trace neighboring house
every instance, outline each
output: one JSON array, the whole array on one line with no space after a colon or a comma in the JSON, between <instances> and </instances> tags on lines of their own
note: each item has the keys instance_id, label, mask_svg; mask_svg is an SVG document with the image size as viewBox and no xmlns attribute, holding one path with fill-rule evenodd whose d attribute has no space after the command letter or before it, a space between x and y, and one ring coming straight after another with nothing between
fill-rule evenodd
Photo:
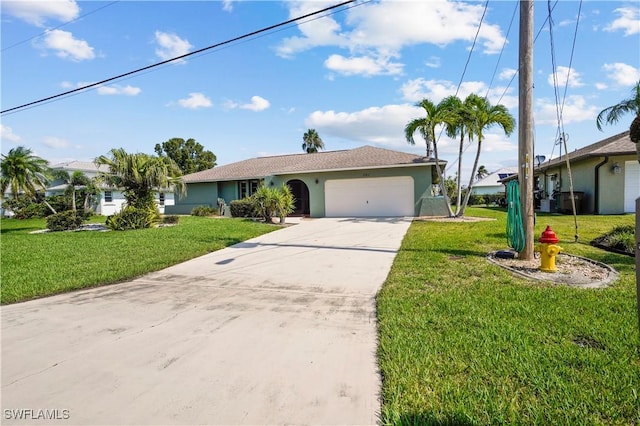
<instances>
[{"instance_id":1,"label":"neighboring house","mask_svg":"<svg viewBox=\"0 0 640 426\"><path fill-rule=\"evenodd\" d=\"M619 214L635 212L635 201L640 195L640 165L637 159L635 145L629 138L629 130L576 150L565 156L547 161L534 169L534 190L540 194L540 211L552 212L557 211L568 213L572 211L570 191L570 181L566 161L568 156L571 170L571 176L577 213L596 214Z\"/></svg>"},{"instance_id":2,"label":"neighboring house","mask_svg":"<svg viewBox=\"0 0 640 426\"><path fill-rule=\"evenodd\" d=\"M255 158L217 167L184 176L187 187L187 196L177 200L175 205L166 209L168 214L189 214L193 208L201 205L216 207L220 198L228 205L232 201L251 195L261 183L271 186L289 185L295 198L295 214L313 217L363 217L447 215L443 197L433 196L434 160L416 155L368 146L364 146L356 149Z\"/></svg>"},{"instance_id":3,"label":"neighboring house","mask_svg":"<svg viewBox=\"0 0 640 426\"><path fill-rule=\"evenodd\" d=\"M486 195L505 194L505 186L499 181L517 173L517 167L509 167L507 168L502 168L488 175L474 183L472 189L472 194L477 195Z\"/></svg>"},{"instance_id":4,"label":"neighboring house","mask_svg":"<svg viewBox=\"0 0 640 426\"><path fill-rule=\"evenodd\" d=\"M96 214L107 216L112 215L120 211L125 201L122 191L116 188L112 188L105 185L101 185L98 203L94 206ZM93 162L73 161L53 165L49 168L56 170L63 170L71 174L76 171L80 171L90 178L97 176L98 172L107 172L109 167L103 166L98 167ZM175 198L172 190L166 189L156 193L156 200L160 213L164 215L165 206L175 204ZM46 196L63 194L68 185L61 181L57 180L52 182L46 190Z\"/></svg>"}]
</instances>

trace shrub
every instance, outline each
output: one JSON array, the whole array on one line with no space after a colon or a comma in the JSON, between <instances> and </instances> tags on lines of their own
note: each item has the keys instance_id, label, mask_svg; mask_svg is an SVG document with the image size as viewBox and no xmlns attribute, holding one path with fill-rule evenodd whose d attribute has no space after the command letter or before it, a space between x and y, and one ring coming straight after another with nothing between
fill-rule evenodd
<instances>
[{"instance_id":1,"label":"shrub","mask_svg":"<svg viewBox=\"0 0 640 426\"><path fill-rule=\"evenodd\" d=\"M212 216L219 215L219 210L215 208L207 206L198 206L191 211L191 215L196 216Z\"/></svg>"},{"instance_id":2,"label":"shrub","mask_svg":"<svg viewBox=\"0 0 640 426\"><path fill-rule=\"evenodd\" d=\"M74 212L69 210L50 215L46 220L48 230L57 231L73 230L79 228L84 223L85 219L84 214L77 214Z\"/></svg>"},{"instance_id":3,"label":"shrub","mask_svg":"<svg viewBox=\"0 0 640 426\"><path fill-rule=\"evenodd\" d=\"M593 240L593 243L604 246L631 254L635 253L635 225L626 225L624 226L618 226L614 228L607 234L600 236Z\"/></svg>"},{"instance_id":4,"label":"shrub","mask_svg":"<svg viewBox=\"0 0 640 426\"><path fill-rule=\"evenodd\" d=\"M177 224L179 221L179 216L175 215L169 215L167 216L163 216L162 219L162 223L165 224Z\"/></svg>"},{"instance_id":5,"label":"shrub","mask_svg":"<svg viewBox=\"0 0 640 426\"><path fill-rule=\"evenodd\" d=\"M23 195L21 195L15 198L8 198L3 200L3 207L14 212L14 218L19 219L40 218L45 217L47 208L41 203L36 202L32 199L28 198Z\"/></svg>"},{"instance_id":6,"label":"shrub","mask_svg":"<svg viewBox=\"0 0 640 426\"><path fill-rule=\"evenodd\" d=\"M271 223L271 218L274 213L277 201L277 193L275 189L264 185L260 185L250 198L253 204L255 213L263 218L264 222Z\"/></svg>"},{"instance_id":7,"label":"shrub","mask_svg":"<svg viewBox=\"0 0 640 426\"><path fill-rule=\"evenodd\" d=\"M232 217L254 217L254 204L252 200L248 198L245 198L241 200L235 200L231 201L230 206L230 210Z\"/></svg>"},{"instance_id":8,"label":"shrub","mask_svg":"<svg viewBox=\"0 0 640 426\"><path fill-rule=\"evenodd\" d=\"M105 224L112 230L129 230L149 228L158 221L159 217L157 210L146 208L138 208L130 206L127 206L118 213L108 217Z\"/></svg>"}]
</instances>

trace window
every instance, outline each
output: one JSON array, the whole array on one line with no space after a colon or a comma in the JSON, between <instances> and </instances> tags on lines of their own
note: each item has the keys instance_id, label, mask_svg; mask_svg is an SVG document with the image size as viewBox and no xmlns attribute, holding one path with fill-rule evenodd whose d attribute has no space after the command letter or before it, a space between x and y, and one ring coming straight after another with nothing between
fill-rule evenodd
<instances>
[{"instance_id":1,"label":"window","mask_svg":"<svg viewBox=\"0 0 640 426\"><path fill-rule=\"evenodd\" d=\"M240 199L242 199L248 196L249 195L248 192L247 181L240 181L239 184L240 185L239 190Z\"/></svg>"},{"instance_id":2,"label":"window","mask_svg":"<svg viewBox=\"0 0 640 426\"><path fill-rule=\"evenodd\" d=\"M160 206L164 206L165 202L165 193L161 192L159 194L159 204Z\"/></svg>"},{"instance_id":3,"label":"window","mask_svg":"<svg viewBox=\"0 0 640 426\"><path fill-rule=\"evenodd\" d=\"M254 180L250 181L250 192L251 194L255 193L259 185L259 181L257 180Z\"/></svg>"},{"instance_id":4,"label":"window","mask_svg":"<svg viewBox=\"0 0 640 426\"><path fill-rule=\"evenodd\" d=\"M255 193L257 189L260 184L260 180L251 180L247 181L239 181L239 194L241 199L250 196Z\"/></svg>"},{"instance_id":5,"label":"window","mask_svg":"<svg viewBox=\"0 0 640 426\"><path fill-rule=\"evenodd\" d=\"M112 191L105 191L104 194L104 201L108 203L111 203L113 201L112 196Z\"/></svg>"}]
</instances>

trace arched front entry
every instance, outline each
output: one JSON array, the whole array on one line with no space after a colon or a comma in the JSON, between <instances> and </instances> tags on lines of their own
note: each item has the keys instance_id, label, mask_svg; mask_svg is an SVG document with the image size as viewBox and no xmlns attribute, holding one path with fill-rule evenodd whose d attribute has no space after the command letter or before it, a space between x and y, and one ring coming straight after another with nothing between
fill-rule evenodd
<instances>
[{"instance_id":1,"label":"arched front entry","mask_svg":"<svg viewBox=\"0 0 640 426\"><path fill-rule=\"evenodd\" d=\"M310 215L309 190L307 186L303 181L296 179L287 182L287 184L291 189L293 195L295 199L295 209L292 215Z\"/></svg>"}]
</instances>

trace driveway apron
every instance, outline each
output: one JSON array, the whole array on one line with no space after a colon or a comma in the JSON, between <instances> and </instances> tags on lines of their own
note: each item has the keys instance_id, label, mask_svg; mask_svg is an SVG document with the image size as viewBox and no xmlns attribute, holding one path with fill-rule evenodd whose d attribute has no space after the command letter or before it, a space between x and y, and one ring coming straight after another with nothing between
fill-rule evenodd
<instances>
[{"instance_id":1,"label":"driveway apron","mask_svg":"<svg viewBox=\"0 0 640 426\"><path fill-rule=\"evenodd\" d=\"M331 219L306 219L294 225L124 283L61 295L2 307L2 424L374 424L378 421L380 381L376 358L377 336L374 298L385 279L411 219Z\"/></svg>"}]
</instances>

